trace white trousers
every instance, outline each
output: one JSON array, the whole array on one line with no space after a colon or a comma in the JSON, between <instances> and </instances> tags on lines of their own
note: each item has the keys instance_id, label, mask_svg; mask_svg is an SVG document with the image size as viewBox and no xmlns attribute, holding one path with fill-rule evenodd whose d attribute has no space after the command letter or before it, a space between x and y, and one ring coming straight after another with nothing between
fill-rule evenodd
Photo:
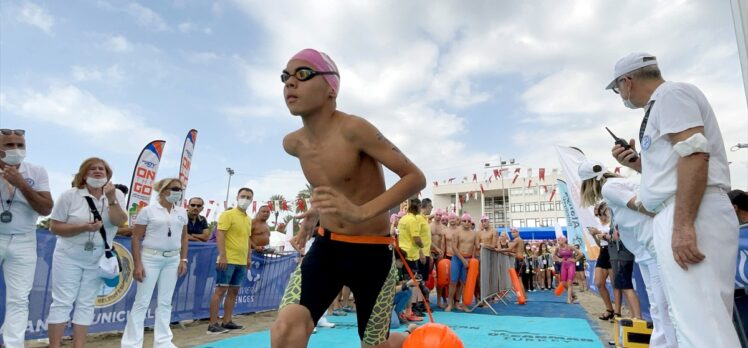
<instances>
[{"instance_id":1,"label":"white trousers","mask_svg":"<svg viewBox=\"0 0 748 348\"><path fill-rule=\"evenodd\" d=\"M725 193L706 193L702 200L695 223L698 247L705 256L704 260L697 264L689 264L687 272L680 268L673 258L672 241L674 210L675 203L670 204L655 216L653 223L653 235L659 269L669 305L669 314L675 328L679 347L684 348L702 348L706 347L735 348L741 347L732 320L734 300L734 288L738 242L738 222L734 209Z\"/></svg>"},{"instance_id":2,"label":"white trousers","mask_svg":"<svg viewBox=\"0 0 748 348\"><path fill-rule=\"evenodd\" d=\"M650 306L650 313L654 326L649 345L652 348L674 348L678 346L676 336L675 329L668 313L669 309L664 290L659 273L658 267L654 259L643 263L639 263L639 267L644 281Z\"/></svg>"},{"instance_id":3,"label":"white trousers","mask_svg":"<svg viewBox=\"0 0 748 348\"><path fill-rule=\"evenodd\" d=\"M29 234L0 235L0 264L2 264L6 289L5 319L2 325L3 342L7 348L23 348L24 344L29 312L29 295L33 285L37 259L36 233L27 233Z\"/></svg>"},{"instance_id":4,"label":"white trousers","mask_svg":"<svg viewBox=\"0 0 748 348\"><path fill-rule=\"evenodd\" d=\"M139 348L143 346L144 326L145 316L155 288L158 284L157 306L155 313L154 340L153 348L175 348L176 346L171 342L173 335L170 328L172 304L172 299L178 276L179 254L169 257L165 257L158 255L151 255L145 253L141 255L145 276L142 283L137 283L137 290L135 300L129 314L125 330L121 342L121 348Z\"/></svg>"},{"instance_id":5,"label":"white trousers","mask_svg":"<svg viewBox=\"0 0 748 348\"><path fill-rule=\"evenodd\" d=\"M85 251L83 246L70 243L60 243L58 239L53 256L52 273L52 300L47 321L51 324L67 323L70 318L70 314L75 306L72 323L78 325L90 326L93 322L96 297L103 282L98 275L98 261L104 250L99 248L92 251Z\"/></svg>"}]
</instances>

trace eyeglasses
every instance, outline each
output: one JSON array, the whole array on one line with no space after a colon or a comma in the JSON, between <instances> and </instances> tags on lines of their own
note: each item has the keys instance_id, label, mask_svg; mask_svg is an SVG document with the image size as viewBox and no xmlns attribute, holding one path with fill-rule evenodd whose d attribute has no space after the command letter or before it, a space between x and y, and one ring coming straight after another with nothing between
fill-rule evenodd
<instances>
[{"instance_id":1,"label":"eyeglasses","mask_svg":"<svg viewBox=\"0 0 748 348\"><path fill-rule=\"evenodd\" d=\"M170 191L175 192L179 192L183 191L183 189L179 187L173 187L169 188Z\"/></svg>"},{"instance_id":2,"label":"eyeglasses","mask_svg":"<svg viewBox=\"0 0 748 348\"><path fill-rule=\"evenodd\" d=\"M9 135L14 134L20 136L26 135L25 134L25 130L19 129L12 129L14 130L8 129L0 129L0 133L3 135Z\"/></svg>"},{"instance_id":3,"label":"eyeglasses","mask_svg":"<svg viewBox=\"0 0 748 348\"><path fill-rule=\"evenodd\" d=\"M203 207L203 205L197 204L190 204L191 207L195 208L199 208Z\"/></svg>"},{"instance_id":4,"label":"eyeglasses","mask_svg":"<svg viewBox=\"0 0 748 348\"><path fill-rule=\"evenodd\" d=\"M615 84L612 88L612 91L616 94L620 94L620 89L619 85L622 81L627 79L628 78L630 79L630 77L620 77L622 78L617 79Z\"/></svg>"},{"instance_id":5,"label":"eyeglasses","mask_svg":"<svg viewBox=\"0 0 748 348\"><path fill-rule=\"evenodd\" d=\"M319 72L307 67L300 67L292 74L287 71L283 71L280 77L282 82L285 83L291 78L291 76L295 77L298 81L305 81L309 80L318 75L335 75L339 76L338 72L331 71Z\"/></svg>"}]
</instances>

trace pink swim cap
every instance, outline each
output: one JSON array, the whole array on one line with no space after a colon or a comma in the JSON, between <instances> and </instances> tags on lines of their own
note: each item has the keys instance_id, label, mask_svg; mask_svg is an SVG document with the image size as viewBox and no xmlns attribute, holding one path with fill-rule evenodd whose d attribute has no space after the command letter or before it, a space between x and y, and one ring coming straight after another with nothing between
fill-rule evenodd
<instances>
[{"instance_id":1,"label":"pink swim cap","mask_svg":"<svg viewBox=\"0 0 748 348\"><path fill-rule=\"evenodd\" d=\"M436 208L434 212L435 216L437 214L441 215L445 213L444 212L441 208Z\"/></svg>"},{"instance_id":2,"label":"pink swim cap","mask_svg":"<svg viewBox=\"0 0 748 348\"><path fill-rule=\"evenodd\" d=\"M472 221L472 218L468 213L464 213L461 218L463 220L467 220Z\"/></svg>"},{"instance_id":3,"label":"pink swim cap","mask_svg":"<svg viewBox=\"0 0 748 348\"><path fill-rule=\"evenodd\" d=\"M448 215L448 219L457 219L457 215L455 213L451 212Z\"/></svg>"},{"instance_id":4,"label":"pink swim cap","mask_svg":"<svg viewBox=\"0 0 748 348\"><path fill-rule=\"evenodd\" d=\"M442 214L440 221L448 221L449 219L447 215L445 213L443 216Z\"/></svg>"},{"instance_id":5,"label":"pink swim cap","mask_svg":"<svg viewBox=\"0 0 748 348\"><path fill-rule=\"evenodd\" d=\"M489 218L485 215L483 215L480 220L481 221L489 221Z\"/></svg>"},{"instance_id":6,"label":"pink swim cap","mask_svg":"<svg viewBox=\"0 0 748 348\"><path fill-rule=\"evenodd\" d=\"M331 58L326 54L310 48L307 48L294 55L290 60L303 60L309 63L314 70L320 72L334 72L339 73L337 66ZM334 90L338 92L340 83L340 79L339 75L326 74L328 75L321 75L332 88Z\"/></svg>"}]
</instances>

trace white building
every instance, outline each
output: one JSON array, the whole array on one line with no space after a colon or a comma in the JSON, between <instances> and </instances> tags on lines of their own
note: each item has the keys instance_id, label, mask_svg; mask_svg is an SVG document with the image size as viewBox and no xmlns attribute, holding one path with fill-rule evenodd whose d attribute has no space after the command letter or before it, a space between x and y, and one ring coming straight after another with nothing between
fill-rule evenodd
<instances>
[{"instance_id":1,"label":"white building","mask_svg":"<svg viewBox=\"0 0 748 348\"><path fill-rule=\"evenodd\" d=\"M508 169L504 168L501 177L492 176L481 181L474 173L475 182L469 178L457 180L437 182L433 187L433 207L451 211L455 211L460 214L467 212L477 221L481 216L486 215L494 227L549 227L557 225L566 226L566 219L564 210L556 184L556 179L561 176L556 169L544 174L541 181L540 173L536 176L532 176L532 169L522 169L517 172L517 168Z\"/></svg>"}]
</instances>

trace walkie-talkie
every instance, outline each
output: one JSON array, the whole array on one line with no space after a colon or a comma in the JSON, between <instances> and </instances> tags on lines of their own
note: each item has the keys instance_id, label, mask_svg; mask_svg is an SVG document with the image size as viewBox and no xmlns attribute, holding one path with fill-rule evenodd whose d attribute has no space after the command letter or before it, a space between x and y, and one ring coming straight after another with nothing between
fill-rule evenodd
<instances>
[{"instance_id":1,"label":"walkie-talkie","mask_svg":"<svg viewBox=\"0 0 748 348\"><path fill-rule=\"evenodd\" d=\"M632 149L631 148L631 147L628 142L627 143L624 139L617 137L608 127L604 127L608 132L614 139L615 140L615 144L619 145L624 148L624 150ZM638 157L635 153L633 157L628 161L631 163L638 161Z\"/></svg>"}]
</instances>

